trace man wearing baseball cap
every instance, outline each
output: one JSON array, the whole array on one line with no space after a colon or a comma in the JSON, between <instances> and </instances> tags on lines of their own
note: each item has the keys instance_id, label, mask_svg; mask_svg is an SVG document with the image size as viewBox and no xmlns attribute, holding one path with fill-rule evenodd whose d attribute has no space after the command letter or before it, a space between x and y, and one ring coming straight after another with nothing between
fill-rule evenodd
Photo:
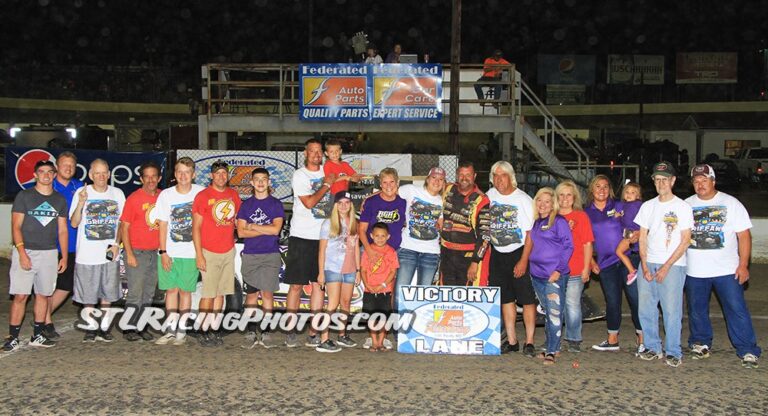
<instances>
[{"instance_id":1,"label":"man wearing baseball cap","mask_svg":"<svg viewBox=\"0 0 768 416\"><path fill-rule=\"evenodd\" d=\"M715 172L710 165L702 164L694 167L691 172L692 182L695 194L685 200L693 209L694 223L691 244L687 252L688 258L685 290L688 307L690 335L688 341L692 359L704 359L709 357L713 338L713 332L709 316L709 301L714 290L722 306L728 335L745 368L757 368L761 349L757 346L755 333L744 297L744 284L749 278L748 266L751 249L750 217L744 206L735 198L717 190Z\"/></svg>"},{"instance_id":2,"label":"man wearing baseball cap","mask_svg":"<svg viewBox=\"0 0 768 416\"><path fill-rule=\"evenodd\" d=\"M683 290L685 280L686 250L690 244L691 230L693 223L692 208L681 199L674 195L672 191L676 178L676 171L671 163L664 161L654 164L652 177L658 196L642 204L634 222L640 226L639 246L641 259L639 273L644 278L638 278L638 314L644 336L645 351L639 354L640 358L647 361L662 358L662 343L659 335L658 306L661 305L665 338L666 365L677 367L681 364L682 352L680 343L682 314Z\"/></svg>"},{"instance_id":3,"label":"man wearing baseball cap","mask_svg":"<svg viewBox=\"0 0 768 416\"><path fill-rule=\"evenodd\" d=\"M222 312L224 296L234 294L234 284L235 232L236 216L241 204L240 196L228 186L229 176L228 163L218 160L211 165L211 185L195 197L192 208L193 216L192 237L196 255L196 264L202 275L203 284L199 310L201 315L206 314L203 324L202 333L199 339L202 346L221 346L223 342L219 330L205 322L215 322L216 315Z\"/></svg>"}]
</instances>

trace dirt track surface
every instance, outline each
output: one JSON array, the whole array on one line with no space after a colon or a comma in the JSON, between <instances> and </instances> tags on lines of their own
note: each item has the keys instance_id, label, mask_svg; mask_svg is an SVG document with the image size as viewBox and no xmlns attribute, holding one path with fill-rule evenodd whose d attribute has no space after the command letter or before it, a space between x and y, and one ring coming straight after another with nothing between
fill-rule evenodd
<instances>
[{"instance_id":1,"label":"dirt track surface","mask_svg":"<svg viewBox=\"0 0 768 416\"><path fill-rule=\"evenodd\" d=\"M628 316L623 319L622 351L617 353L596 352L564 353L554 366L544 367L539 360L517 353L495 357L476 357L405 355L394 352L372 353L359 347L334 354L321 354L307 348L243 349L244 337L240 334L227 335L223 348L203 348L192 338L183 346L128 343L114 331L115 343L82 344L82 332L71 327L78 309L69 304L54 317L63 338L54 349L35 349L27 346L14 353L0 355L2 414L317 414L321 413L344 414L513 414L768 414L768 360L762 361L760 369L744 370L728 340L720 310L713 298L714 350L711 359L695 361L686 354L682 366L674 370L661 361L645 362L633 357L634 340ZM747 296L760 346L768 346L768 265L755 265ZM604 320L585 324L583 348L601 341L605 335ZM26 342L31 335L31 302L21 335ZM7 323L9 304L7 295L0 302L0 321ZM603 302L599 286L593 283L588 291L596 301ZM0 273L7 277L8 260L0 260ZM543 343L543 329L536 334L536 345ZM683 320L683 341L687 340L687 320ZM4 278L0 290L6 294L8 282ZM352 336L362 345L363 333Z\"/></svg>"}]
</instances>

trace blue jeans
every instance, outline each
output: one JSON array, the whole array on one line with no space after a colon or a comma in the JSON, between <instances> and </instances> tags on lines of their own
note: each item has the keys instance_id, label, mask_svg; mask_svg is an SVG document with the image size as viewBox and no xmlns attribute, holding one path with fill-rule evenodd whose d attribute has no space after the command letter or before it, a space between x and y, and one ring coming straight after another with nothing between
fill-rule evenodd
<instances>
[{"instance_id":1,"label":"blue jeans","mask_svg":"<svg viewBox=\"0 0 768 416\"><path fill-rule=\"evenodd\" d=\"M424 253L400 247L397 252L398 256L399 268L396 275L395 298L397 298L401 286L406 286L411 284L415 272L418 271L417 284L421 286L427 285L431 285L439 265L440 255L431 253Z\"/></svg>"},{"instance_id":2,"label":"blue jeans","mask_svg":"<svg viewBox=\"0 0 768 416\"><path fill-rule=\"evenodd\" d=\"M545 326L546 342L546 354L553 354L560 351L562 331L562 317L564 308L565 290L567 276L562 276L552 284L545 279L541 279L532 276L532 283L540 303L545 312L546 320Z\"/></svg>"},{"instance_id":3,"label":"blue jeans","mask_svg":"<svg viewBox=\"0 0 768 416\"><path fill-rule=\"evenodd\" d=\"M665 336L665 349L666 355L682 358L681 340L683 291L685 282L685 266L672 266L664 280L660 283L654 280L650 282L645 279L640 267L638 270L638 277L639 315L644 337L644 345L653 352L661 353L662 349L659 331L659 312L658 307L660 303L663 314L663 321ZM663 265L649 262L648 267L653 276Z\"/></svg>"},{"instance_id":4,"label":"blue jeans","mask_svg":"<svg viewBox=\"0 0 768 416\"><path fill-rule=\"evenodd\" d=\"M740 285L734 274L709 278L686 277L685 290L688 307L690 334L688 341L689 346L695 343L712 347L713 332L709 315L709 303L712 290L716 293L722 306L728 335L739 357L743 357L746 353L750 353L758 357L761 355L761 350L756 343L756 338L751 319L744 297L744 286Z\"/></svg>"},{"instance_id":5,"label":"blue jeans","mask_svg":"<svg viewBox=\"0 0 768 416\"><path fill-rule=\"evenodd\" d=\"M581 299L584 286L580 276L572 276L567 279L565 294L565 340L578 342L582 342L582 320Z\"/></svg>"},{"instance_id":6,"label":"blue jeans","mask_svg":"<svg viewBox=\"0 0 768 416\"><path fill-rule=\"evenodd\" d=\"M354 284L356 277L356 273L343 273L335 272L328 270L324 270L325 282L328 283L337 283Z\"/></svg>"},{"instance_id":7,"label":"blue jeans","mask_svg":"<svg viewBox=\"0 0 768 416\"><path fill-rule=\"evenodd\" d=\"M599 271L600 283L605 296L606 306L606 316L608 333L618 333L621 326L622 288L626 294L627 300L629 304L633 323L637 332L641 331L641 325L638 316L638 289L637 280L630 285L626 285L628 271L620 261Z\"/></svg>"}]
</instances>

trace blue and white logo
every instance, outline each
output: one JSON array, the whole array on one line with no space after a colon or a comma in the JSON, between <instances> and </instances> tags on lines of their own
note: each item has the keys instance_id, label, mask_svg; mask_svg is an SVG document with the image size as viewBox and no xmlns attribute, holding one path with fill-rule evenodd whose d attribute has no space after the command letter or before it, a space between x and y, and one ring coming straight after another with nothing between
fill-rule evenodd
<instances>
[{"instance_id":1,"label":"blue and white logo","mask_svg":"<svg viewBox=\"0 0 768 416\"><path fill-rule=\"evenodd\" d=\"M48 225L52 220L58 216L58 212L46 201L45 201L36 208L29 211L28 214L33 217L37 219L40 224L44 227Z\"/></svg>"}]
</instances>

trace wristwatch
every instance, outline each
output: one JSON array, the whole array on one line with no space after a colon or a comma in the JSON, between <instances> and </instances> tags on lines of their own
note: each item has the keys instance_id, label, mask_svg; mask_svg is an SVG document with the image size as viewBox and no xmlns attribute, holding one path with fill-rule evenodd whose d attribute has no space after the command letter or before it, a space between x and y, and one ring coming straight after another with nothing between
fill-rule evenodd
<instances>
[{"instance_id":1,"label":"wristwatch","mask_svg":"<svg viewBox=\"0 0 768 416\"><path fill-rule=\"evenodd\" d=\"M165 250L158 250L158 255L162 255L167 253L167 251Z\"/></svg>"}]
</instances>

